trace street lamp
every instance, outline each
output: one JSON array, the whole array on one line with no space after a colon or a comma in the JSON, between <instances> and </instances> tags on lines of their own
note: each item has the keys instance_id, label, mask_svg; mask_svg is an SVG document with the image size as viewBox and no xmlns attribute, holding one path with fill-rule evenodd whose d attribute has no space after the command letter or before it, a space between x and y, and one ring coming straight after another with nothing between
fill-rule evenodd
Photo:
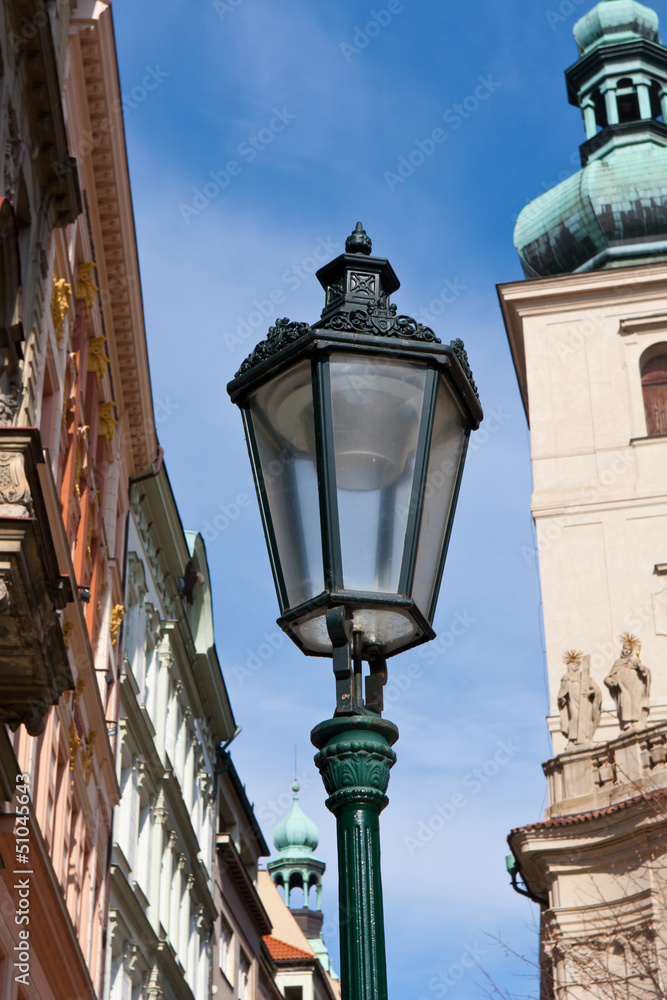
<instances>
[{"instance_id":1,"label":"street lamp","mask_svg":"<svg viewBox=\"0 0 667 1000\"><path fill-rule=\"evenodd\" d=\"M482 410L461 340L443 346L431 329L397 313L388 298L400 285L388 260L371 256L371 242L359 222L341 255L317 271L327 297L320 320L312 325L279 319L227 386L231 397L241 410L281 614L278 623L306 655L332 657L336 686L336 715L315 728L310 737L319 751L315 759L329 794L327 805L338 819L342 978L343 1000L385 998L387 990L379 858L379 814L387 803L386 792L399 730L381 717L387 658L435 637L432 625L470 433L480 425ZM370 666L363 693L363 660Z\"/></svg>"}]
</instances>

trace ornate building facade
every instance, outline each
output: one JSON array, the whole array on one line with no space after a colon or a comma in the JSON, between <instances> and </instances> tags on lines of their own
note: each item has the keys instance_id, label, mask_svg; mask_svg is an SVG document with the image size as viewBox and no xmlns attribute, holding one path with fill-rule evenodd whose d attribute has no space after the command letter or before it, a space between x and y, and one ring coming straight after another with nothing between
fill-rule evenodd
<instances>
[{"instance_id":1,"label":"ornate building facade","mask_svg":"<svg viewBox=\"0 0 667 1000\"><path fill-rule=\"evenodd\" d=\"M0 364L0 648L3 666L0 696L0 719L11 728L0 731L3 813L0 819L0 995L7 998L86 998L101 995L105 972L105 941L109 886L108 846L119 790L114 766L119 705L121 629L124 611L123 567L129 481L150 469L157 453L122 120L119 87L109 4L4 0L0 5L2 189L1 203L3 311Z\"/></svg>"},{"instance_id":2,"label":"ornate building facade","mask_svg":"<svg viewBox=\"0 0 667 1000\"><path fill-rule=\"evenodd\" d=\"M667 247L667 50L660 44L657 14L633 0L604 0L573 27L580 58L565 72L570 102L581 109L587 138L581 148L582 170L527 206L518 219L515 239L528 281L499 286L500 300L531 434L534 487L533 500L543 604L554 755L545 765L550 800L544 821L514 830L510 837L513 883L542 906L542 995L567 1000L588 997L662 997L667 986L667 769L667 310L665 306Z\"/></svg>"},{"instance_id":3,"label":"ornate building facade","mask_svg":"<svg viewBox=\"0 0 667 1000\"><path fill-rule=\"evenodd\" d=\"M215 901L217 785L217 746L233 737L236 730L215 647L209 573L202 536L183 531L164 466L154 475L144 477L132 485L126 584L126 613L117 768L121 799L114 831L108 940L109 958L105 995L113 999L162 997L181 1000L211 996L214 931L218 914Z\"/></svg>"},{"instance_id":4,"label":"ornate building facade","mask_svg":"<svg viewBox=\"0 0 667 1000\"><path fill-rule=\"evenodd\" d=\"M182 528L155 431L113 24L110 0L0 0L0 135L3 190L0 194L0 721L0 1000L211 1000L279 1000L279 961L270 951L272 924L259 893L258 860L269 853L227 748L237 732L215 646L210 579L203 538Z\"/></svg>"}]
</instances>

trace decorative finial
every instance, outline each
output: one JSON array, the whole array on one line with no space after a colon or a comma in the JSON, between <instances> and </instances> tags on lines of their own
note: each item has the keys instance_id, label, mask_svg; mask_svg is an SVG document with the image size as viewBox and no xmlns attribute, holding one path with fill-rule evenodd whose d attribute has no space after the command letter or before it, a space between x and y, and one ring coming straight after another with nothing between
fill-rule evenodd
<instances>
[{"instance_id":1,"label":"decorative finial","mask_svg":"<svg viewBox=\"0 0 667 1000\"><path fill-rule=\"evenodd\" d=\"M300 789L300 786L298 780L295 780L292 785L292 789L295 794L295 798L298 793Z\"/></svg>"},{"instance_id":2,"label":"decorative finial","mask_svg":"<svg viewBox=\"0 0 667 1000\"><path fill-rule=\"evenodd\" d=\"M347 253L357 253L369 255L372 250L372 242L366 233L361 222L357 222L355 230L346 240L345 248Z\"/></svg>"}]
</instances>

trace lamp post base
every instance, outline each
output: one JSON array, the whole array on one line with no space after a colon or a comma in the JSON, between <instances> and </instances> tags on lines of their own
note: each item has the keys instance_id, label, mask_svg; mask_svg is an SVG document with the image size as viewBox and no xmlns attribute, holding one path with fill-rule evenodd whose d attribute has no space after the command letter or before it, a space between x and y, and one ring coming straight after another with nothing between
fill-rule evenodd
<instances>
[{"instance_id":1,"label":"lamp post base","mask_svg":"<svg viewBox=\"0 0 667 1000\"><path fill-rule=\"evenodd\" d=\"M342 1000L387 1000L387 979L380 863L379 815L388 803L386 793L390 770L397 758L391 747L399 739L397 726L369 711L363 714L336 717L320 724L311 732L311 741L320 752L314 757L329 796L325 804L337 819L339 879L339 899Z\"/></svg>"}]
</instances>

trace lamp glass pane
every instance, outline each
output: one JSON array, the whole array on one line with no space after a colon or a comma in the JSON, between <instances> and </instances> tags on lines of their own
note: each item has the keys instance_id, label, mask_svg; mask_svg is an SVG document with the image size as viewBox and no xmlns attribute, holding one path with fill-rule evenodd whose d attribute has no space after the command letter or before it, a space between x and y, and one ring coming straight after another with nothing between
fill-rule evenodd
<instances>
[{"instance_id":1,"label":"lamp glass pane","mask_svg":"<svg viewBox=\"0 0 667 1000\"><path fill-rule=\"evenodd\" d=\"M338 511L344 587L348 590L382 593L397 593L403 554L425 386L426 367L424 363L359 356L333 355L330 364L331 391Z\"/></svg>"},{"instance_id":2,"label":"lamp glass pane","mask_svg":"<svg viewBox=\"0 0 667 1000\"><path fill-rule=\"evenodd\" d=\"M466 430L461 413L442 374L439 380L424 498L412 594L415 602L424 615L428 615L437 579L441 556L448 524L453 515L452 502L463 451Z\"/></svg>"},{"instance_id":3,"label":"lamp glass pane","mask_svg":"<svg viewBox=\"0 0 667 1000\"><path fill-rule=\"evenodd\" d=\"M277 550L275 556L282 569L290 607L294 607L321 593L324 587L320 517L314 442L314 413L310 362L304 361L277 376L251 395L250 405L268 506Z\"/></svg>"}]
</instances>

